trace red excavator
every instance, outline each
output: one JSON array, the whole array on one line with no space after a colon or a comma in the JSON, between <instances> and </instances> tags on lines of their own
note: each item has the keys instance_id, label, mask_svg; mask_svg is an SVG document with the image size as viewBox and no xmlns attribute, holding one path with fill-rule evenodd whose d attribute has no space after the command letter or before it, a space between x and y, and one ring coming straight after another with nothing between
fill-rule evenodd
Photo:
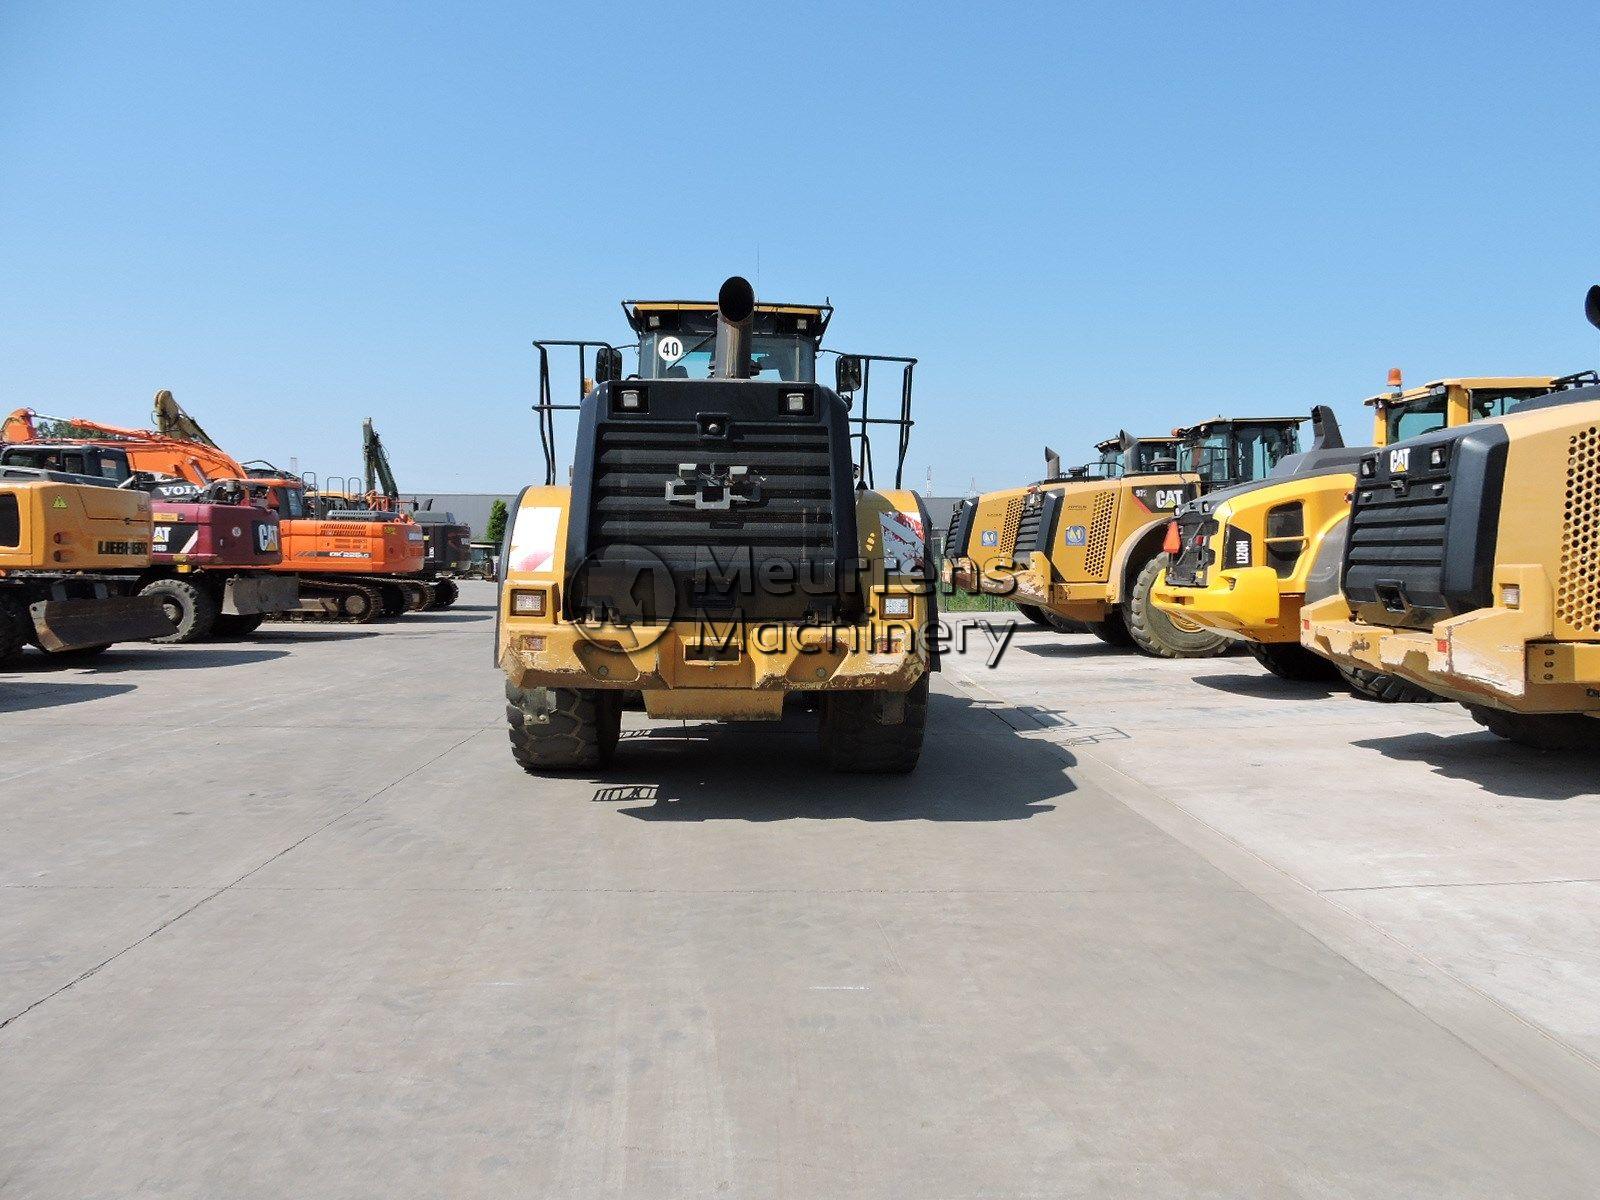
<instances>
[{"instance_id":1,"label":"red excavator","mask_svg":"<svg viewBox=\"0 0 1600 1200\"><path fill-rule=\"evenodd\" d=\"M130 471L150 477L152 487L208 489L231 481L277 516L281 560L261 569L298 579L298 601L276 610L306 619L329 619L360 623L430 605L434 599L432 587L423 577L423 543L420 528L392 514L364 512L317 520L307 507L303 480L264 464L243 465L216 445L173 401L170 392L161 392L155 401L158 421L176 411L192 427L187 436L173 436L164 431L121 428L79 418L50 420L21 409L5 422L3 440L20 444L38 441L42 425L52 444L112 447L123 453Z\"/></svg>"}]
</instances>

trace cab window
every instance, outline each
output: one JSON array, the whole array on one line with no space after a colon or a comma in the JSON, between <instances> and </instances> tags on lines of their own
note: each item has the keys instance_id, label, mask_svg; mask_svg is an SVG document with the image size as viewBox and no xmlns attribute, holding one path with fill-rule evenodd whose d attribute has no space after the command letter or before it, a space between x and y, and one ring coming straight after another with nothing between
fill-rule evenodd
<instances>
[{"instance_id":1,"label":"cab window","mask_svg":"<svg viewBox=\"0 0 1600 1200\"><path fill-rule=\"evenodd\" d=\"M640 376L649 379L706 379L711 377L715 344L715 332L651 332L640 339ZM751 341L752 378L766 381L815 382L815 349L810 339L756 334Z\"/></svg>"},{"instance_id":2,"label":"cab window","mask_svg":"<svg viewBox=\"0 0 1600 1200\"><path fill-rule=\"evenodd\" d=\"M1391 443L1431 432L1445 427L1447 423L1447 397L1443 394L1436 396L1388 409L1386 415L1387 441Z\"/></svg>"},{"instance_id":3,"label":"cab window","mask_svg":"<svg viewBox=\"0 0 1600 1200\"><path fill-rule=\"evenodd\" d=\"M20 545L21 535L19 502L16 492L0 492L0 547L15 548Z\"/></svg>"}]
</instances>

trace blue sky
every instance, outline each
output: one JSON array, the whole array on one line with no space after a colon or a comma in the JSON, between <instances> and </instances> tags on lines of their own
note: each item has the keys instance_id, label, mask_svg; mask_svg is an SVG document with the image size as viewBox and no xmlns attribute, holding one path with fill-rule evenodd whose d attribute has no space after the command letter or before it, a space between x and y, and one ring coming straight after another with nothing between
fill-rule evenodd
<instances>
[{"instance_id":1,"label":"blue sky","mask_svg":"<svg viewBox=\"0 0 1600 1200\"><path fill-rule=\"evenodd\" d=\"M728 273L747 273L767 299L835 302L834 345L919 356L917 417L907 479L947 494L1037 477L1045 441L1076 462L1121 426L1148 432L1224 411L1299 410L1324 401L1363 431L1360 403L1397 364L1413 383L1443 374L1567 371L1600 364L1600 337L1581 320L1582 289L1600 277L1600 190L1594 94L1600 11L1590 4L990 6L697 6L34 4L0 6L0 404L143 425L153 391L166 386L234 453L333 474L359 468L359 420L376 417L404 489L507 490L540 474L531 403L534 335L624 337L616 303L624 296L711 294Z\"/></svg>"}]
</instances>

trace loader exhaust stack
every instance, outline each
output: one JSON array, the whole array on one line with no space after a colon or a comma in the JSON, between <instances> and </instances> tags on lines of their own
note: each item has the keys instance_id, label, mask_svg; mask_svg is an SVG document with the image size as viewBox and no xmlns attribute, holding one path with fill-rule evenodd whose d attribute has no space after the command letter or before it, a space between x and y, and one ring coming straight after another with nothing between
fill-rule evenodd
<instances>
[{"instance_id":1,"label":"loader exhaust stack","mask_svg":"<svg viewBox=\"0 0 1600 1200\"><path fill-rule=\"evenodd\" d=\"M735 276L726 280L719 290L717 304L717 322L714 352L713 377L721 379L747 379L751 372L750 354L755 297L751 284L743 277Z\"/></svg>"}]
</instances>

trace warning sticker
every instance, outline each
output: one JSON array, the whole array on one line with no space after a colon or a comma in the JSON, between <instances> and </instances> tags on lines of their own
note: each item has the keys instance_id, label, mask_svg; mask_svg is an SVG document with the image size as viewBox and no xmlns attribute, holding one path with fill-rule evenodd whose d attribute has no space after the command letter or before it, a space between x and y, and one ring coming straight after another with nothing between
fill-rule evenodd
<instances>
[{"instance_id":1,"label":"warning sticker","mask_svg":"<svg viewBox=\"0 0 1600 1200\"><path fill-rule=\"evenodd\" d=\"M519 509L512 533L509 554L508 571L512 573L541 571L548 567L554 555L561 510L553 505Z\"/></svg>"},{"instance_id":2,"label":"warning sticker","mask_svg":"<svg viewBox=\"0 0 1600 1200\"><path fill-rule=\"evenodd\" d=\"M901 570L913 570L923 562L925 555L925 533L920 515L895 511L879 513L885 560L893 560L894 566Z\"/></svg>"}]
</instances>

